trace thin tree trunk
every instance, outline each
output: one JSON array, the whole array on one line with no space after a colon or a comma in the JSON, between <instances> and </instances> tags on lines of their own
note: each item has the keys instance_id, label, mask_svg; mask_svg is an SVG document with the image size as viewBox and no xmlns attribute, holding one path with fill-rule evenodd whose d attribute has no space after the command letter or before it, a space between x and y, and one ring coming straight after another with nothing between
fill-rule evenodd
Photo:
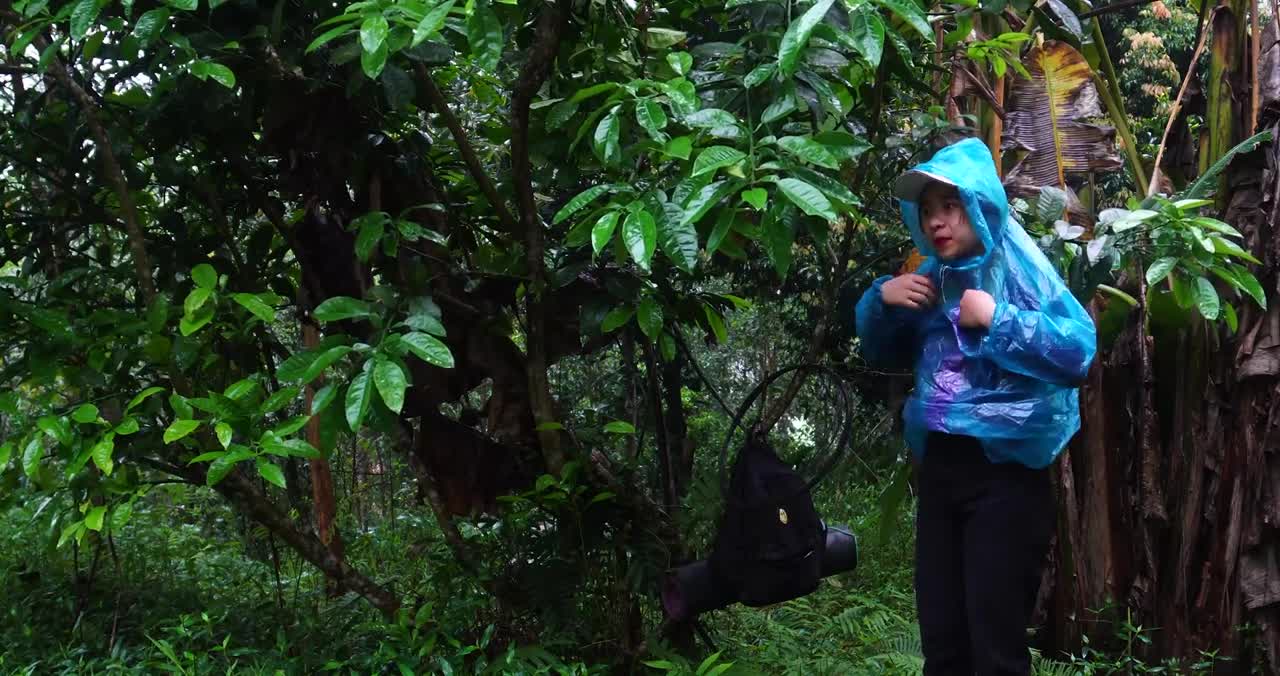
<instances>
[{"instance_id":1,"label":"thin tree trunk","mask_svg":"<svg viewBox=\"0 0 1280 676\"><path fill-rule=\"evenodd\" d=\"M344 560L344 547L342 538L336 526L336 504L334 482L329 461L325 457L309 460L313 500L313 511L317 533L320 541L329 551L336 561L340 563ZM306 432L309 443L317 449L321 447L319 417L313 415L307 422ZM319 345L318 330L309 321L305 321L302 329L304 346L308 349L313 349ZM305 398L306 411L310 413L316 386L323 381L319 379L306 387ZM326 586L327 593L331 596L337 596L341 591L331 578Z\"/></svg>"}]
</instances>

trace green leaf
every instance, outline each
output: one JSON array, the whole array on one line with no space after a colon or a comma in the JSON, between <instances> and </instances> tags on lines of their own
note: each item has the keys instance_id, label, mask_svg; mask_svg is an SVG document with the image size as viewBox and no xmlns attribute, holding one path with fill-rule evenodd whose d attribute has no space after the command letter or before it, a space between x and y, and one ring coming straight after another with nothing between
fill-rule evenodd
<instances>
[{"instance_id":1,"label":"green leaf","mask_svg":"<svg viewBox=\"0 0 1280 676\"><path fill-rule=\"evenodd\" d=\"M370 79L376 79L381 73L385 66L388 54L388 46L386 42L383 42L376 51L361 51L361 65L363 73Z\"/></svg>"},{"instance_id":2,"label":"green leaf","mask_svg":"<svg viewBox=\"0 0 1280 676\"><path fill-rule=\"evenodd\" d=\"M657 233L655 219L647 210L641 209L627 214L622 226L622 238L632 258L638 266L647 271L650 269L650 262L656 248Z\"/></svg>"},{"instance_id":3,"label":"green leaf","mask_svg":"<svg viewBox=\"0 0 1280 676\"><path fill-rule=\"evenodd\" d=\"M369 53L378 51L384 45L389 33L389 22L382 14L373 14L363 20L360 30L360 42L362 50Z\"/></svg>"},{"instance_id":4,"label":"green leaf","mask_svg":"<svg viewBox=\"0 0 1280 676\"><path fill-rule=\"evenodd\" d=\"M304 54L309 54L315 50L337 38L351 32L352 28L344 23L333 27L315 38L305 49Z\"/></svg>"},{"instance_id":5,"label":"green leaf","mask_svg":"<svg viewBox=\"0 0 1280 676\"><path fill-rule=\"evenodd\" d=\"M282 457L299 457L309 459L320 459L324 457L316 448L306 441L299 439L281 439L273 433L268 433L262 437L262 447L264 451L270 454Z\"/></svg>"},{"instance_id":6,"label":"green leaf","mask_svg":"<svg viewBox=\"0 0 1280 676\"><path fill-rule=\"evenodd\" d=\"M766 208L768 197L768 191L763 188L755 188L749 190L743 191L740 196L741 200L749 204L758 211L762 211Z\"/></svg>"},{"instance_id":7,"label":"green leaf","mask_svg":"<svg viewBox=\"0 0 1280 676\"><path fill-rule=\"evenodd\" d=\"M276 314L274 309L262 300L258 295L245 293L232 294L232 299L251 313L266 323L270 323L274 322Z\"/></svg>"},{"instance_id":8,"label":"green leaf","mask_svg":"<svg viewBox=\"0 0 1280 676\"><path fill-rule=\"evenodd\" d=\"M39 472L40 463L43 457L44 449L41 439L38 435L33 435L28 442L24 450L22 462L25 475L31 479L36 479Z\"/></svg>"},{"instance_id":9,"label":"green leaf","mask_svg":"<svg viewBox=\"0 0 1280 676\"><path fill-rule=\"evenodd\" d=\"M1205 229L1236 238L1243 238L1243 234L1233 227L1219 220L1206 217L1196 217L1191 219L1194 224Z\"/></svg>"},{"instance_id":10,"label":"green leaf","mask_svg":"<svg viewBox=\"0 0 1280 676\"><path fill-rule=\"evenodd\" d=\"M221 455L209 465L206 478L206 485L213 486L220 482L234 467L239 462L254 457L254 453L247 449L229 452Z\"/></svg>"},{"instance_id":11,"label":"green leaf","mask_svg":"<svg viewBox=\"0 0 1280 676\"><path fill-rule=\"evenodd\" d=\"M167 8L158 8L147 11L140 16L134 26L133 35L137 37L142 46L145 47L164 31L171 15Z\"/></svg>"},{"instance_id":12,"label":"green leaf","mask_svg":"<svg viewBox=\"0 0 1280 676\"><path fill-rule=\"evenodd\" d=\"M1198 199L1206 197L1217 185L1218 177L1238 154L1250 152L1262 143L1272 140L1272 135L1270 131L1264 131L1253 136L1234 147L1221 157L1188 188L1182 194L1183 199Z\"/></svg>"},{"instance_id":13,"label":"green leaf","mask_svg":"<svg viewBox=\"0 0 1280 676\"><path fill-rule=\"evenodd\" d=\"M224 422L220 422L215 425L215 432L220 445L222 445L224 449L228 448L232 440L233 435L233 431L230 425Z\"/></svg>"},{"instance_id":14,"label":"green leaf","mask_svg":"<svg viewBox=\"0 0 1280 676\"><path fill-rule=\"evenodd\" d=\"M329 349L323 352L312 361L306 368L300 380L300 385L305 385L310 383L322 374L327 368L340 359L353 351L352 347L340 345Z\"/></svg>"},{"instance_id":15,"label":"green leaf","mask_svg":"<svg viewBox=\"0 0 1280 676\"><path fill-rule=\"evenodd\" d=\"M604 428L605 433L617 434L635 434L637 429L631 424L624 421L615 421L608 423Z\"/></svg>"},{"instance_id":16,"label":"green leaf","mask_svg":"<svg viewBox=\"0 0 1280 676\"><path fill-rule=\"evenodd\" d=\"M727 332L722 317L712 306L704 304L703 307L706 318L710 327L718 342L722 344L727 342Z\"/></svg>"},{"instance_id":17,"label":"green leaf","mask_svg":"<svg viewBox=\"0 0 1280 676\"><path fill-rule=\"evenodd\" d=\"M72 414L72 419L79 423L91 423L97 420L99 415L99 410L94 404L83 404L75 409Z\"/></svg>"},{"instance_id":18,"label":"green leaf","mask_svg":"<svg viewBox=\"0 0 1280 676\"><path fill-rule=\"evenodd\" d=\"M803 52L815 27L821 22L834 2L834 0L817 0L804 14L790 24L781 41L778 56L778 68L783 77L790 77L795 73L800 56Z\"/></svg>"},{"instance_id":19,"label":"green leaf","mask_svg":"<svg viewBox=\"0 0 1280 676\"><path fill-rule=\"evenodd\" d=\"M597 221L592 229L592 243L594 255L598 255L611 241L621 214L619 210L611 210L602 215Z\"/></svg>"},{"instance_id":20,"label":"green leaf","mask_svg":"<svg viewBox=\"0 0 1280 676\"><path fill-rule=\"evenodd\" d=\"M173 7L185 11L195 11L198 7L198 0L167 0L168 4Z\"/></svg>"},{"instance_id":21,"label":"green leaf","mask_svg":"<svg viewBox=\"0 0 1280 676\"><path fill-rule=\"evenodd\" d=\"M794 233L789 223L782 218L770 217L765 220L763 243L779 277L785 279L793 259L792 252L792 246L794 239Z\"/></svg>"},{"instance_id":22,"label":"green leaf","mask_svg":"<svg viewBox=\"0 0 1280 676\"><path fill-rule=\"evenodd\" d=\"M111 524L112 531L119 531L125 527L131 519L134 503L131 501L119 505L112 511Z\"/></svg>"},{"instance_id":23,"label":"green leaf","mask_svg":"<svg viewBox=\"0 0 1280 676\"><path fill-rule=\"evenodd\" d=\"M698 110L700 104L695 85L683 77L677 77L665 83L661 83L659 87L667 94L673 112L682 116L691 114Z\"/></svg>"},{"instance_id":24,"label":"green leaf","mask_svg":"<svg viewBox=\"0 0 1280 676\"><path fill-rule=\"evenodd\" d=\"M642 331L650 340L654 340L661 330L663 325L663 314L661 305L651 297L646 297L639 306L637 314L638 324Z\"/></svg>"},{"instance_id":25,"label":"green leaf","mask_svg":"<svg viewBox=\"0 0 1280 676\"><path fill-rule=\"evenodd\" d=\"M126 408L126 412L131 411L143 402L148 398L165 390L161 387L150 387L137 394L129 403Z\"/></svg>"},{"instance_id":26,"label":"green leaf","mask_svg":"<svg viewBox=\"0 0 1280 676\"><path fill-rule=\"evenodd\" d=\"M935 36L922 10L911 0L875 0L876 3L888 9L906 22L931 44Z\"/></svg>"},{"instance_id":27,"label":"green leaf","mask_svg":"<svg viewBox=\"0 0 1280 676\"><path fill-rule=\"evenodd\" d=\"M68 420L64 417L50 416L44 416L37 421L37 427L49 437L57 441L60 445L68 447L72 446L74 441Z\"/></svg>"},{"instance_id":28,"label":"green leaf","mask_svg":"<svg viewBox=\"0 0 1280 676\"><path fill-rule=\"evenodd\" d=\"M769 62L759 65L744 77L744 86L749 89L758 86L766 81L774 75L777 69L777 63Z\"/></svg>"},{"instance_id":29,"label":"green leaf","mask_svg":"<svg viewBox=\"0 0 1280 676\"><path fill-rule=\"evenodd\" d=\"M809 184L794 178L784 178L776 182L784 196L808 215L822 217L831 222L838 218L829 201L818 189Z\"/></svg>"},{"instance_id":30,"label":"green leaf","mask_svg":"<svg viewBox=\"0 0 1280 676\"><path fill-rule=\"evenodd\" d=\"M83 39L101 11L101 7L96 0L80 0L71 11L70 32L72 39L77 40Z\"/></svg>"},{"instance_id":31,"label":"green leaf","mask_svg":"<svg viewBox=\"0 0 1280 676\"><path fill-rule=\"evenodd\" d=\"M878 67L882 57L885 38L885 25L879 14L867 5L863 5L856 11L850 11L850 36L857 51L868 63L873 69Z\"/></svg>"},{"instance_id":32,"label":"green leaf","mask_svg":"<svg viewBox=\"0 0 1280 676\"><path fill-rule=\"evenodd\" d=\"M200 264L191 269L191 277L195 285L199 288L209 289L213 289L217 286L218 276L216 271L210 264Z\"/></svg>"},{"instance_id":33,"label":"green leaf","mask_svg":"<svg viewBox=\"0 0 1280 676\"><path fill-rule=\"evenodd\" d=\"M743 184L739 181L720 181L705 186L699 190L697 194L693 196L685 207L684 221L689 224L695 224L726 197L737 191Z\"/></svg>"},{"instance_id":34,"label":"green leaf","mask_svg":"<svg viewBox=\"0 0 1280 676\"><path fill-rule=\"evenodd\" d=\"M413 354L427 363L443 368L454 368L454 358L448 346L433 336L418 332L412 332L402 336L401 340Z\"/></svg>"},{"instance_id":35,"label":"green leaf","mask_svg":"<svg viewBox=\"0 0 1280 676\"><path fill-rule=\"evenodd\" d=\"M615 189L614 184L602 184L588 188L571 199L554 215L552 224L559 224L585 207L599 197Z\"/></svg>"},{"instance_id":36,"label":"green leaf","mask_svg":"<svg viewBox=\"0 0 1280 676\"><path fill-rule=\"evenodd\" d=\"M418 24L413 33L411 46L416 47L424 41L438 34L454 4L454 0L448 0L431 9Z\"/></svg>"},{"instance_id":37,"label":"green leaf","mask_svg":"<svg viewBox=\"0 0 1280 676\"><path fill-rule=\"evenodd\" d=\"M228 89L234 89L236 84L236 79L233 71L228 67L222 64L204 61L193 63L193 71L198 64L208 77L212 79Z\"/></svg>"},{"instance_id":38,"label":"green leaf","mask_svg":"<svg viewBox=\"0 0 1280 676\"><path fill-rule=\"evenodd\" d=\"M664 218L661 223L659 232L662 248L670 260L687 273L691 273L698 263L698 236L694 225L683 220L683 211L677 208L675 213L672 217Z\"/></svg>"},{"instance_id":39,"label":"green leaf","mask_svg":"<svg viewBox=\"0 0 1280 676\"><path fill-rule=\"evenodd\" d=\"M746 158L746 154L732 147L716 145L708 147L700 153L693 166L692 176L699 176L703 174L712 173L721 168L736 164Z\"/></svg>"},{"instance_id":40,"label":"green leaf","mask_svg":"<svg viewBox=\"0 0 1280 676\"><path fill-rule=\"evenodd\" d=\"M213 294L212 289L201 287L197 287L191 291L184 301L184 311L187 316L194 317L199 309L201 308L209 301Z\"/></svg>"},{"instance_id":41,"label":"green leaf","mask_svg":"<svg viewBox=\"0 0 1280 676\"><path fill-rule=\"evenodd\" d=\"M104 475L110 476L114 466L112 457L114 449L114 444L113 439L105 437L96 443L91 451L92 458L96 466L102 471Z\"/></svg>"},{"instance_id":42,"label":"green leaf","mask_svg":"<svg viewBox=\"0 0 1280 676\"><path fill-rule=\"evenodd\" d=\"M15 445L11 442L0 444L0 473L2 473L9 463Z\"/></svg>"},{"instance_id":43,"label":"green leaf","mask_svg":"<svg viewBox=\"0 0 1280 676\"><path fill-rule=\"evenodd\" d=\"M222 394L229 399L238 400L248 396L258 388L257 381L252 377L248 377L229 385Z\"/></svg>"},{"instance_id":44,"label":"green leaf","mask_svg":"<svg viewBox=\"0 0 1280 676\"><path fill-rule=\"evenodd\" d=\"M1211 321L1216 320L1220 312L1220 298L1211 281L1203 276L1196 279L1195 291L1197 306L1202 316Z\"/></svg>"},{"instance_id":45,"label":"green leaf","mask_svg":"<svg viewBox=\"0 0 1280 676\"><path fill-rule=\"evenodd\" d=\"M92 508L86 515L84 520L85 528L99 533L102 529L107 507L99 505Z\"/></svg>"},{"instance_id":46,"label":"green leaf","mask_svg":"<svg viewBox=\"0 0 1280 676\"><path fill-rule=\"evenodd\" d=\"M1164 280L1177 264L1179 260L1175 257L1164 257L1156 260L1149 266L1145 275L1148 286L1153 286Z\"/></svg>"},{"instance_id":47,"label":"green leaf","mask_svg":"<svg viewBox=\"0 0 1280 676\"><path fill-rule=\"evenodd\" d=\"M662 150L664 154L684 160L688 159L692 150L692 136L685 135L673 138L666 142Z\"/></svg>"},{"instance_id":48,"label":"green leaf","mask_svg":"<svg viewBox=\"0 0 1280 676\"><path fill-rule=\"evenodd\" d=\"M795 136L789 136L778 139L778 146L805 162L830 169L839 169L839 159L828 150L825 146L810 138Z\"/></svg>"},{"instance_id":49,"label":"green leaf","mask_svg":"<svg viewBox=\"0 0 1280 676\"><path fill-rule=\"evenodd\" d=\"M730 208L721 212L713 229L708 238L706 249L708 257L712 255L719 249L721 244L733 226L738 210Z\"/></svg>"},{"instance_id":50,"label":"green leaf","mask_svg":"<svg viewBox=\"0 0 1280 676\"><path fill-rule=\"evenodd\" d=\"M601 325L601 332L607 334L626 324L636 312L633 308L625 306L619 306L612 309L604 318Z\"/></svg>"},{"instance_id":51,"label":"green leaf","mask_svg":"<svg viewBox=\"0 0 1280 676\"><path fill-rule=\"evenodd\" d=\"M285 407L297 398L301 393L300 387L295 385L278 390L271 395L259 408L259 413L265 415L276 412Z\"/></svg>"},{"instance_id":52,"label":"green leaf","mask_svg":"<svg viewBox=\"0 0 1280 676\"><path fill-rule=\"evenodd\" d=\"M667 126L668 122L667 116L660 105L651 99L642 99L635 102L635 113L637 121L655 141L665 142L668 138L661 130Z\"/></svg>"},{"instance_id":53,"label":"green leaf","mask_svg":"<svg viewBox=\"0 0 1280 676\"><path fill-rule=\"evenodd\" d=\"M384 235L386 220L386 216L378 213L376 217L364 219L357 235L354 248L358 259L362 262L367 262L372 252Z\"/></svg>"},{"instance_id":54,"label":"green leaf","mask_svg":"<svg viewBox=\"0 0 1280 676\"><path fill-rule=\"evenodd\" d=\"M620 108L616 107L600 121L595 130L593 137L593 146L595 153L604 165L616 164L621 159L621 152L619 143L620 135L620 121L616 111Z\"/></svg>"},{"instance_id":55,"label":"green leaf","mask_svg":"<svg viewBox=\"0 0 1280 676\"><path fill-rule=\"evenodd\" d=\"M1222 303L1222 315L1230 330L1233 334L1238 332L1238 317L1234 308L1230 303ZM2 467L3 463L0 463L0 467Z\"/></svg>"},{"instance_id":56,"label":"green leaf","mask_svg":"<svg viewBox=\"0 0 1280 676\"><path fill-rule=\"evenodd\" d=\"M196 430L200 425L202 421L194 420L176 420L166 429L163 435L163 443L168 444L177 441L187 436Z\"/></svg>"},{"instance_id":57,"label":"green leaf","mask_svg":"<svg viewBox=\"0 0 1280 676\"><path fill-rule=\"evenodd\" d=\"M375 364L374 373L374 381L378 392L382 400L390 410L398 414L403 408L405 394L407 387L407 382L404 372L397 363L390 361L380 360Z\"/></svg>"},{"instance_id":58,"label":"green leaf","mask_svg":"<svg viewBox=\"0 0 1280 676\"><path fill-rule=\"evenodd\" d=\"M256 461L256 465L258 473L262 478L268 482L281 488L286 488L285 479L281 468L266 458L260 456Z\"/></svg>"},{"instance_id":59,"label":"green leaf","mask_svg":"<svg viewBox=\"0 0 1280 676\"><path fill-rule=\"evenodd\" d=\"M139 431L140 427L138 420L132 417L127 417L113 430L117 435L124 436L133 434Z\"/></svg>"},{"instance_id":60,"label":"green leaf","mask_svg":"<svg viewBox=\"0 0 1280 676\"><path fill-rule=\"evenodd\" d=\"M311 418L311 415L300 415L289 419L271 430L271 432L281 437L291 435L304 428ZM313 408L316 399L313 396Z\"/></svg>"},{"instance_id":61,"label":"green leaf","mask_svg":"<svg viewBox=\"0 0 1280 676\"><path fill-rule=\"evenodd\" d=\"M403 322L406 327L419 331L424 331L433 335L444 337L447 333L442 321L442 313L438 305L428 296L419 296L411 300L407 319Z\"/></svg>"},{"instance_id":62,"label":"green leaf","mask_svg":"<svg viewBox=\"0 0 1280 676\"><path fill-rule=\"evenodd\" d=\"M544 126L547 131L554 131L560 128L570 120L577 112L579 108L579 103L567 100L557 104L548 112Z\"/></svg>"},{"instance_id":63,"label":"green leaf","mask_svg":"<svg viewBox=\"0 0 1280 676\"><path fill-rule=\"evenodd\" d=\"M651 27L646 30L644 35L646 46L652 49L659 50L668 48L684 41L688 35L685 32L667 28L655 27Z\"/></svg>"},{"instance_id":64,"label":"green leaf","mask_svg":"<svg viewBox=\"0 0 1280 676\"><path fill-rule=\"evenodd\" d=\"M362 423L370 408L372 391L374 387L373 380L367 371L360 371L349 384L345 403L345 413L348 424L352 432L358 432Z\"/></svg>"},{"instance_id":65,"label":"green leaf","mask_svg":"<svg viewBox=\"0 0 1280 676\"><path fill-rule=\"evenodd\" d=\"M734 126L738 124L737 118L731 112L721 109L709 108L697 111L685 116L683 120L686 125L695 128L710 128Z\"/></svg>"},{"instance_id":66,"label":"green leaf","mask_svg":"<svg viewBox=\"0 0 1280 676\"><path fill-rule=\"evenodd\" d=\"M666 60L676 74L683 76L688 74L692 67L693 63L693 59L691 55L686 52L673 52L666 55Z\"/></svg>"},{"instance_id":67,"label":"green leaf","mask_svg":"<svg viewBox=\"0 0 1280 676\"><path fill-rule=\"evenodd\" d=\"M1252 297L1260 308L1264 310L1267 309L1267 301L1265 293L1262 287L1254 275L1247 269L1242 266L1233 264L1231 267L1245 292Z\"/></svg>"},{"instance_id":68,"label":"green leaf","mask_svg":"<svg viewBox=\"0 0 1280 676\"><path fill-rule=\"evenodd\" d=\"M338 387L336 383L329 383L322 388L314 395L311 406L310 415L317 415L329 407L336 398L338 393Z\"/></svg>"},{"instance_id":69,"label":"green leaf","mask_svg":"<svg viewBox=\"0 0 1280 676\"><path fill-rule=\"evenodd\" d=\"M337 296L328 299L315 308L312 316L319 322L330 322L351 319L373 317L372 308L368 303L345 296Z\"/></svg>"},{"instance_id":70,"label":"green leaf","mask_svg":"<svg viewBox=\"0 0 1280 676\"><path fill-rule=\"evenodd\" d=\"M761 115L761 121L766 124L776 121L785 117L798 109L794 97L787 94L776 99L765 109Z\"/></svg>"},{"instance_id":71,"label":"green leaf","mask_svg":"<svg viewBox=\"0 0 1280 676\"><path fill-rule=\"evenodd\" d=\"M489 71L495 70L501 58L503 43L503 32L499 19L487 3L477 2L467 22L467 34L472 56L479 66Z\"/></svg>"}]
</instances>

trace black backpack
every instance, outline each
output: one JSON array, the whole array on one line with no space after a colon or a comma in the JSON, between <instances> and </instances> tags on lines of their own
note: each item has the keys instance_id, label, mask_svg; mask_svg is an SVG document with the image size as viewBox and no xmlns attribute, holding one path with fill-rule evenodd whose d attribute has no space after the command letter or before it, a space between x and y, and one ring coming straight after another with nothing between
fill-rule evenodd
<instances>
[{"instance_id":1,"label":"black backpack","mask_svg":"<svg viewBox=\"0 0 1280 676\"><path fill-rule=\"evenodd\" d=\"M765 439L751 435L736 457L725 497L725 510L709 562L715 574L737 592L736 599L747 606L759 606L782 602L808 594L816 589L820 580L826 539L824 526L813 504L809 483L783 461Z\"/></svg>"}]
</instances>

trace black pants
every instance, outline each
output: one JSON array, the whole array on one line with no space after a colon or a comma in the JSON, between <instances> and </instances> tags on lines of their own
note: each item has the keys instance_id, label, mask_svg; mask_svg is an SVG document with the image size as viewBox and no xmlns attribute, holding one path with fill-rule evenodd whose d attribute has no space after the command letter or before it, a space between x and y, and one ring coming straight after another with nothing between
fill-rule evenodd
<instances>
[{"instance_id":1,"label":"black pants","mask_svg":"<svg viewBox=\"0 0 1280 676\"><path fill-rule=\"evenodd\" d=\"M920 469L916 556L916 597L925 661L924 676L1027 676L1031 672L1026 630L1032 614L1046 552L1054 524L1054 504L1048 469L1033 470L1019 464L991 464L975 438L932 434Z\"/></svg>"}]
</instances>

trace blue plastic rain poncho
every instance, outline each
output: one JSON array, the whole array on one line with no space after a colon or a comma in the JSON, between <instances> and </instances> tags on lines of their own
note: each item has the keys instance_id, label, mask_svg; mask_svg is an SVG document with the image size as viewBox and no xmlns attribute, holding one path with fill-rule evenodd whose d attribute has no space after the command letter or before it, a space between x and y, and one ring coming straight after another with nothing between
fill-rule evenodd
<instances>
[{"instance_id":1,"label":"blue plastic rain poncho","mask_svg":"<svg viewBox=\"0 0 1280 676\"><path fill-rule=\"evenodd\" d=\"M939 291L939 304L922 311L884 305L880 286L891 277L878 278L857 304L856 327L865 360L880 367L915 367L915 387L903 410L907 443L922 458L930 430L977 437L992 463L1015 461L1036 469L1051 464L1080 426L1078 390L1096 353L1096 331L1090 316L1066 288L1059 275L1021 226L1010 218L1008 201L986 145L974 138L948 146L914 170L955 185L971 223L984 248L980 255L948 261L940 260L921 228L919 203L914 199L901 201L901 213L920 252L928 258L915 273L930 277ZM997 303L990 329L963 329L958 326L959 302L964 290L974 288L989 292Z\"/></svg>"}]
</instances>

